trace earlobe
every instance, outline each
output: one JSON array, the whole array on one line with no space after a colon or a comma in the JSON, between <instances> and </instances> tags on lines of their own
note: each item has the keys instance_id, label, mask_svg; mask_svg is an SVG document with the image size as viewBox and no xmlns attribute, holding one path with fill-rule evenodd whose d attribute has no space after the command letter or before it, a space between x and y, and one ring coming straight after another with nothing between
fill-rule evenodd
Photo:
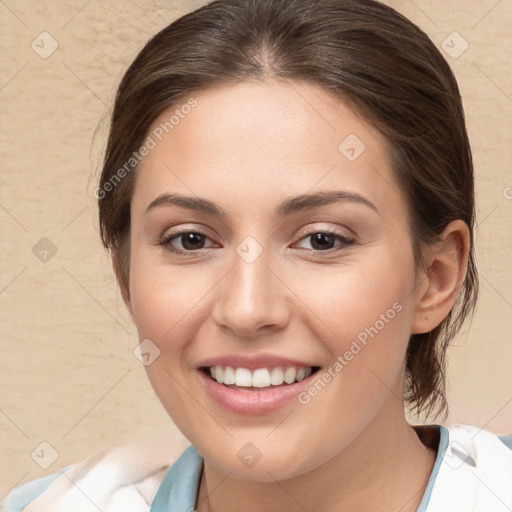
<instances>
[{"instance_id":1,"label":"earlobe","mask_svg":"<svg viewBox=\"0 0 512 512\"><path fill-rule=\"evenodd\" d=\"M430 246L424 255L425 267L424 283L419 289L418 300L415 313L415 317L412 326L412 334L429 332L440 324L449 313L456 301L462 284L466 275L469 251L470 237L468 225L461 220L456 220L449 223L443 231L438 242Z\"/></svg>"}]
</instances>

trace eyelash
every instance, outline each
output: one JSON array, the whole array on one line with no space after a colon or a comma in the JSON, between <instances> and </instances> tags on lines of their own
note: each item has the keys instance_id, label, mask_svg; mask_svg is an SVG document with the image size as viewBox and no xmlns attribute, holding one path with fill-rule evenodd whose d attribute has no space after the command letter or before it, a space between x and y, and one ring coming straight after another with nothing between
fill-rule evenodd
<instances>
[{"instance_id":1,"label":"eyelash","mask_svg":"<svg viewBox=\"0 0 512 512\"><path fill-rule=\"evenodd\" d=\"M341 235L333 231L326 229L322 230L318 230L310 232L301 237L299 241L301 241L316 234L321 234L330 236L341 241L342 242L341 246L335 247L326 250L302 249L308 252L313 252L317 254L331 254L345 249L349 246L355 243L355 239ZM173 233L172 235L164 237L158 244L164 247L172 253L180 255L186 255L195 254L203 249L185 251L178 249L172 247L171 242L176 239L177 239L186 234L197 234L209 239L207 234L199 230L183 230Z\"/></svg>"}]
</instances>

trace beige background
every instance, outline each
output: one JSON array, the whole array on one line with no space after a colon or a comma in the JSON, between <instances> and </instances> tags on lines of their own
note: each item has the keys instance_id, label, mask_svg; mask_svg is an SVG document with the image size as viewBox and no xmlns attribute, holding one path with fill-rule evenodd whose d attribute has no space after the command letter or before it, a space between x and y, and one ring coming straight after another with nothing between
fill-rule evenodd
<instances>
[{"instance_id":1,"label":"beige background","mask_svg":"<svg viewBox=\"0 0 512 512\"><path fill-rule=\"evenodd\" d=\"M118 294L108 258L99 242L93 191L105 138L105 124L119 77L149 36L180 15L206 2L199 0L96 1L0 0L0 100L1 108L0 219L1 239L0 266L0 379L0 497L17 484L55 470L120 441L135 439L146 444L184 442L154 396L142 367L132 352L138 341ZM512 151L511 0L392 0L387 2L421 26L440 48L444 39L457 50L462 40L450 35L456 30L470 46L458 59L445 54L457 76L462 90L478 177L478 259L482 284L479 308L470 328L466 327L449 353L450 416L446 423L456 421L474 424L499 433L512 432L512 176L510 170ZM45 472L30 456L40 442L50 443L59 456ZM33 247L43 236L49 239L58 252L43 263L33 252ZM31 48L31 42L40 53L50 48L50 36L38 36L46 30L58 43L58 49L44 60Z\"/></svg>"}]
</instances>

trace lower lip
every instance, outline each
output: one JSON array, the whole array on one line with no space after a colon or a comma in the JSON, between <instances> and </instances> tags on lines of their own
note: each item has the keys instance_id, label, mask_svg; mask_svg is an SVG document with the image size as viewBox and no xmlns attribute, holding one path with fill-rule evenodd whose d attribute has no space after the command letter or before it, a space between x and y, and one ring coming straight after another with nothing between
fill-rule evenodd
<instances>
[{"instance_id":1,"label":"lower lip","mask_svg":"<svg viewBox=\"0 0 512 512\"><path fill-rule=\"evenodd\" d=\"M239 414L248 414L255 415L268 413L279 409L294 399L305 389L310 385L311 379L315 376L317 372L311 375L300 382L288 385L277 386L273 389L261 390L239 391L218 383L209 377L202 370L197 370L200 380L214 400L226 409Z\"/></svg>"}]
</instances>

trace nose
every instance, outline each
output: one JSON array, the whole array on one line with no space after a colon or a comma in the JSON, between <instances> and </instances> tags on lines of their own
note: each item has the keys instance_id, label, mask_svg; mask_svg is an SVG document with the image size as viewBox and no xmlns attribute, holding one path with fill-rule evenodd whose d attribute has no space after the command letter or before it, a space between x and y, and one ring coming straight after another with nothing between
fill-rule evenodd
<instances>
[{"instance_id":1,"label":"nose","mask_svg":"<svg viewBox=\"0 0 512 512\"><path fill-rule=\"evenodd\" d=\"M231 270L227 273L216 288L215 304L213 310L213 318L217 325L224 329L229 328L237 338L253 339L265 333L269 333L281 329L288 324L290 316L290 291L277 273L272 267L272 262L266 250L252 262L245 259L237 253L234 254Z\"/></svg>"}]
</instances>

